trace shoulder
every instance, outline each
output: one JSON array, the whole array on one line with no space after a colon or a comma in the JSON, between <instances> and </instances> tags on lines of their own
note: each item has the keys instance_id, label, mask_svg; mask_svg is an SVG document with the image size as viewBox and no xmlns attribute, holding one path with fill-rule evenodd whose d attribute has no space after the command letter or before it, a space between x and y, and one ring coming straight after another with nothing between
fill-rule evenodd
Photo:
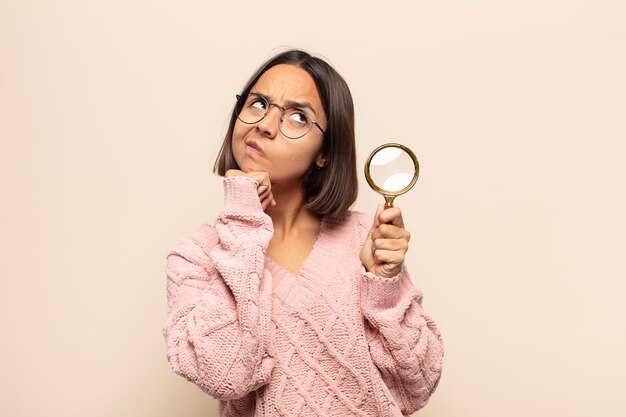
<instances>
[{"instance_id":1,"label":"shoulder","mask_svg":"<svg viewBox=\"0 0 626 417\"><path fill-rule=\"evenodd\" d=\"M356 211L350 211L349 214L353 220L355 227L370 229L372 225L373 221L373 215L364 212Z\"/></svg>"},{"instance_id":2,"label":"shoulder","mask_svg":"<svg viewBox=\"0 0 626 417\"><path fill-rule=\"evenodd\" d=\"M358 211L351 212L355 226L356 232L360 241L363 242L366 238L372 226L374 218L372 214L362 212Z\"/></svg>"},{"instance_id":3,"label":"shoulder","mask_svg":"<svg viewBox=\"0 0 626 417\"><path fill-rule=\"evenodd\" d=\"M213 248L217 245L219 239L214 227L206 223L203 223L190 233L178 239L168 252L167 257L171 255L178 255L194 263L201 265L208 262L208 255Z\"/></svg>"},{"instance_id":4,"label":"shoulder","mask_svg":"<svg viewBox=\"0 0 626 417\"><path fill-rule=\"evenodd\" d=\"M365 239L373 223L373 216L370 214L358 211L348 211L345 215L325 219L325 222L332 228L341 230L343 233L352 235L357 240L361 242Z\"/></svg>"}]
</instances>

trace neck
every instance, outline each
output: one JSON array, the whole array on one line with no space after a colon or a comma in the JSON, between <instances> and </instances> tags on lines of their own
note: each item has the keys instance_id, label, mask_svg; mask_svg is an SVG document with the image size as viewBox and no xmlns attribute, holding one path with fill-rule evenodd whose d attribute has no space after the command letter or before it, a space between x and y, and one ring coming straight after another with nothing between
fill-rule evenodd
<instances>
[{"instance_id":1,"label":"neck","mask_svg":"<svg viewBox=\"0 0 626 417\"><path fill-rule=\"evenodd\" d=\"M278 186L272 188L272 192L277 203L276 206L268 206L266 212L272 219L275 236L285 237L288 235L298 234L313 228L319 228L321 221L319 216L304 207L304 195L301 187L291 188L286 189Z\"/></svg>"}]
</instances>

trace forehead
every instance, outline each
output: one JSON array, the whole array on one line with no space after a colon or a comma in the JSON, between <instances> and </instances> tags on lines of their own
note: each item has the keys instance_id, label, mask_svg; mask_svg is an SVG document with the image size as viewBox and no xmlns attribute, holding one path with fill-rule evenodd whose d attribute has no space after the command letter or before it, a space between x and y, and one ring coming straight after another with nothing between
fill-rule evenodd
<instances>
[{"instance_id":1,"label":"forehead","mask_svg":"<svg viewBox=\"0 0 626 417\"><path fill-rule=\"evenodd\" d=\"M293 65L281 64L273 67L266 71L259 79L252 88L251 91L263 94L273 101L284 103L288 101L303 102L307 102L314 106L316 112L323 110L319 94L313 78L303 69Z\"/></svg>"}]
</instances>

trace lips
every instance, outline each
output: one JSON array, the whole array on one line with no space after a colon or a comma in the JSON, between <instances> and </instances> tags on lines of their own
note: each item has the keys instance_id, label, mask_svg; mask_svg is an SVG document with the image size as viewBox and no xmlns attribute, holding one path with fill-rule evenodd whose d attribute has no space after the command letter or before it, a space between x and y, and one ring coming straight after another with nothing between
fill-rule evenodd
<instances>
[{"instance_id":1,"label":"lips","mask_svg":"<svg viewBox=\"0 0 626 417\"><path fill-rule=\"evenodd\" d=\"M251 140L246 140L248 141L245 141L246 146L252 149L258 153L262 155L264 154L263 150L261 148L255 141Z\"/></svg>"}]
</instances>

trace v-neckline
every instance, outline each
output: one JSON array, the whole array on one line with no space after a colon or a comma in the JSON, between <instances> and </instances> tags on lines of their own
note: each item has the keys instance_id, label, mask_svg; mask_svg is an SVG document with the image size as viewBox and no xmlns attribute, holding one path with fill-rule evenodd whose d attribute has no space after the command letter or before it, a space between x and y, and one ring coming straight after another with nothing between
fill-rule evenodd
<instances>
[{"instance_id":1,"label":"v-neckline","mask_svg":"<svg viewBox=\"0 0 626 417\"><path fill-rule=\"evenodd\" d=\"M343 229L347 219L340 219L324 216L315 242L312 248L297 274L292 273L278 264L266 254L265 259L266 267L272 275L273 294L285 303L298 308L304 306L324 288L337 268L348 246L344 242L348 233Z\"/></svg>"},{"instance_id":2,"label":"v-neckline","mask_svg":"<svg viewBox=\"0 0 626 417\"><path fill-rule=\"evenodd\" d=\"M320 226L314 242L306 257L304 261L300 266L299 271L296 273L291 272L286 268L282 266L268 255L265 256L267 262L273 265L275 270L277 269L286 274L296 278L300 277L307 264L311 259L314 255L319 244L320 238L324 232L325 227L326 223L326 215L321 218Z\"/></svg>"}]
</instances>

